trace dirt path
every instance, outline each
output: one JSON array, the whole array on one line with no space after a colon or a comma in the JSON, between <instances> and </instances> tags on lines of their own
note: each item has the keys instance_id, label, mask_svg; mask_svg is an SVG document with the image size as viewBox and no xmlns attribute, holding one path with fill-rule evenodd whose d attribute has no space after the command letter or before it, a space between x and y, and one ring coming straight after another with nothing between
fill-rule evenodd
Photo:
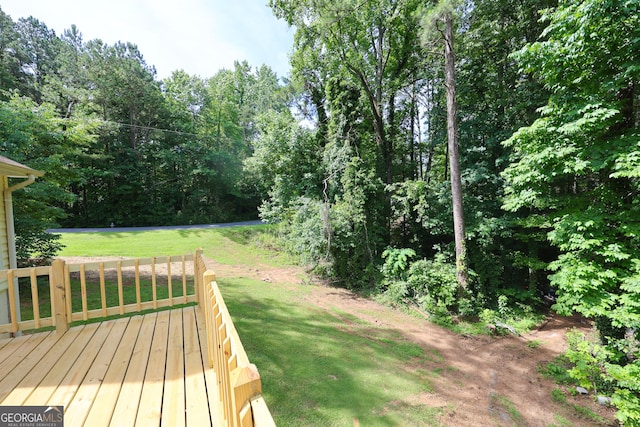
<instances>
[{"instance_id":1,"label":"dirt path","mask_svg":"<svg viewBox=\"0 0 640 427\"><path fill-rule=\"evenodd\" d=\"M445 414L440 421L447 426L513 425L530 426L573 425L577 426L598 425L617 425L612 422L601 424L586 419L570 407L572 403L586 406L604 418L613 421L614 411L596 404L587 397L568 397L568 405L554 402L551 393L556 385L538 373L538 365L551 360L566 349L565 332L572 328L588 331L591 325L576 318L549 317L539 328L523 337L509 336L502 337L480 336L467 337L459 335L431 323L357 296L347 290L315 286L307 301L328 310L336 308L370 323L373 327L400 330L411 340L419 344L428 352L440 356L432 366L424 366L430 370L438 370L440 375L434 382L435 392L416 396L414 400L428 406L443 408ZM573 424L562 424L564 420Z\"/></svg>"},{"instance_id":2,"label":"dirt path","mask_svg":"<svg viewBox=\"0 0 640 427\"><path fill-rule=\"evenodd\" d=\"M364 298L346 290L309 282L303 270L296 268L276 268L263 265L250 266L218 264L211 262L218 277L244 277L293 286L305 286L305 292L299 292L303 302L318 307L337 317L341 313L354 316L370 324L370 328L389 329L401 332L410 340L418 344L432 357L432 361L417 367L438 373L433 378L433 392L412 397L408 403L440 408L442 415L438 421L439 425L452 426L615 426L614 409L595 404L590 396L568 396L565 403L555 402L550 392L558 386L538 373L538 366L550 361L566 349L565 332L575 327L586 332L591 330L590 324L577 318L551 316L537 329L521 337L461 336L419 317L415 317ZM574 409L575 404L587 407L608 421L601 423L595 422ZM86 261L81 258L73 258L73 262Z\"/></svg>"}]
</instances>

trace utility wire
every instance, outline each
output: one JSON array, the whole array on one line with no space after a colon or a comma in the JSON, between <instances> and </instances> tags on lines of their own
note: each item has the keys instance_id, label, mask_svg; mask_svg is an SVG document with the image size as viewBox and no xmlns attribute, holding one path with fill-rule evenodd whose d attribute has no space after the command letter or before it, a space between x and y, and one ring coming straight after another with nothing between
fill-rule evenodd
<instances>
[{"instance_id":1,"label":"utility wire","mask_svg":"<svg viewBox=\"0 0 640 427\"><path fill-rule=\"evenodd\" d=\"M176 135L193 136L203 138L212 139L212 137L208 135L204 135L186 132L166 129L157 128L149 126L136 125L121 123L107 120L103 122L114 124L134 129L159 131L169 133L178 134Z\"/></svg>"}]
</instances>

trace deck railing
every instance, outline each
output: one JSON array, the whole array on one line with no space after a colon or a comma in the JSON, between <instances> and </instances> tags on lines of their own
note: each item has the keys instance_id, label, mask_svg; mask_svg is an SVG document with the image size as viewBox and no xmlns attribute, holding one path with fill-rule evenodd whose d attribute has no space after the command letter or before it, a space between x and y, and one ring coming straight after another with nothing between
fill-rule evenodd
<instances>
[{"instance_id":1,"label":"deck railing","mask_svg":"<svg viewBox=\"0 0 640 427\"><path fill-rule=\"evenodd\" d=\"M220 414L219 425L231 427L271 427L276 425L263 398L260 377L256 366L250 363L217 284L214 272L207 267L202 251L198 250L192 255L157 257L83 263L69 263L56 259L51 266L4 270L0 270L0 281L6 280L8 287L10 323L0 325L0 333L13 333L53 326L60 332L67 331L71 322L95 319L197 302L204 314L209 367L214 369L218 387L216 391L218 406L213 412ZM27 320L20 319L17 302L24 311L31 310ZM15 290L15 281L21 281L20 288L23 292L17 300Z\"/></svg>"},{"instance_id":2,"label":"deck railing","mask_svg":"<svg viewBox=\"0 0 640 427\"><path fill-rule=\"evenodd\" d=\"M196 302L197 298L195 274L187 272L197 255L170 256L83 263L68 263L60 259L54 260L50 266L0 270L0 281L6 280L8 291L10 323L0 325L0 333L13 333L53 326L59 331L66 331L71 322L102 318L109 316L126 314ZM19 301L16 297L15 283L22 280ZM74 306L73 300L80 302Z\"/></svg>"},{"instance_id":3,"label":"deck railing","mask_svg":"<svg viewBox=\"0 0 640 427\"><path fill-rule=\"evenodd\" d=\"M230 427L243 426L268 427L276 425L262 396L262 390L260 376L255 365L250 362L237 332L216 281L215 275L212 270L204 270L206 266L204 260L196 261L196 269L200 272L196 275L203 281L198 284L198 289L202 291L200 302L205 318L209 367L213 368L216 373L219 387L219 412L222 416L225 425Z\"/></svg>"}]
</instances>

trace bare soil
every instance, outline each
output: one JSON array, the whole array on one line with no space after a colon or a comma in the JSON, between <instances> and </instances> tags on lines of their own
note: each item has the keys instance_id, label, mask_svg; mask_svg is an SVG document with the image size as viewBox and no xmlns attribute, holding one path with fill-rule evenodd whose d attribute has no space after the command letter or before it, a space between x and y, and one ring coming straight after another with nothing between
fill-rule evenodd
<instances>
[{"instance_id":1,"label":"bare soil","mask_svg":"<svg viewBox=\"0 0 640 427\"><path fill-rule=\"evenodd\" d=\"M372 329L399 331L434 357L417 367L415 361L408 362L407 369L424 369L435 373L432 384L433 392L413 396L405 403L441 409L437 425L457 427L472 426L617 426L614 408L595 404L593 396L573 396L570 389L557 385L539 373L539 367L551 361L566 350L565 332L574 328L590 334L593 330L592 323L578 317L566 317L550 314L538 328L522 336L463 336L430 322L419 314L411 315L362 297L350 291L310 282L301 268L275 268L264 265L250 266L217 264L210 261L218 277L246 277L291 286L304 286L307 291L300 294L304 301L337 316L340 312L354 316L369 324ZM555 387L569 393L565 402L556 402L551 395ZM585 408L601 417L602 421L594 421L575 406ZM86 258L66 258L67 262L83 262ZM354 420L354 425L359 425L358 420Z\"/></svg>"},{"instance_id":2,"label":"bare soil","mask_svg":"<svg viewBox=\"0 0 640 427\"><path fill-rule=\"evenodd\" d=\"M578 317L567 318L552 314L536 329L522 336L463 336L432 323L358 296L348 290L316 286L308 299L311 303L335 313L332 307L358 317L375 328L392 329L404 333L408 339L422 346L425 351L439 356L435 362L421 367L440 374L433 381L434 392L412 397L410 404L421 404L442 409L440 423L446 426L478 426L482 425L509 426L540 426L563 425L586 426L596 425L616 426L614 408L600 406L589 396L567 396L567 403L554 402L551 392L557 385L540 374L538 368L547 363L566 350L565 332L574 328L588 333L593 329L590 323ZM604 423L588 419L571 405L579 405L588 408L603 419Z\"/></svg>"}]
</instances>

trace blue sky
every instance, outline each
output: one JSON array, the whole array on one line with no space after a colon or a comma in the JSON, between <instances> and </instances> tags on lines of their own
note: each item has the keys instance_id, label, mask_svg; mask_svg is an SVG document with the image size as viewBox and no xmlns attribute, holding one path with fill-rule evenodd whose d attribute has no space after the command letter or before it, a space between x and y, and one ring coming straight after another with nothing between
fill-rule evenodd
<instances>
[{"instance_id":1,"label":"blue sky","mask_svg":"<svg viewBox=\"0 0 640 427\"><path fill-rule=\"evenodd\" d=\"M175 70L182 69L191 74L210 77L223 68L231 69L235 60L247 60L252 67L268 64L281 78L289 74L288 56L292 47L294 30L287 27L286 23L277 19L266 5L268 0L63 0L2 0L0 8L16 22L20 17L34 16L59 35L73 24L77 26L86 41L98 38L109 44L119 41L136 43L147 63L156 67L159 79L167 78Z\"/></svg>"}]
</instances>

